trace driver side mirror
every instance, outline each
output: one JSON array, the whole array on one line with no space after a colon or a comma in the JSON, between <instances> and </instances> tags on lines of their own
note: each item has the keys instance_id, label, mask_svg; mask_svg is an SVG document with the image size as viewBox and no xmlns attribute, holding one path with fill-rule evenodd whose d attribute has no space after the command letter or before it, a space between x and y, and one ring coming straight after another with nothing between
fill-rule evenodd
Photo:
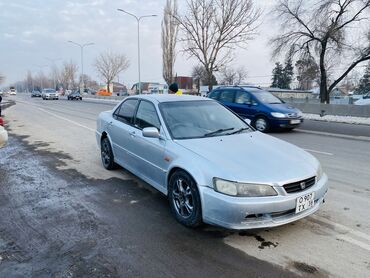
<instances>
[{"instance_id":1,"label":"driver side mirror","mask_svg":"<svg viewBox=\"0 0 370 278\"><path fill-rule=\"evenodd\" d=\"M153 138L160 138L160 134L158 129L154 127L147 127L142 130L142 133L144 137Z\"/></svg>"}]
</instances>

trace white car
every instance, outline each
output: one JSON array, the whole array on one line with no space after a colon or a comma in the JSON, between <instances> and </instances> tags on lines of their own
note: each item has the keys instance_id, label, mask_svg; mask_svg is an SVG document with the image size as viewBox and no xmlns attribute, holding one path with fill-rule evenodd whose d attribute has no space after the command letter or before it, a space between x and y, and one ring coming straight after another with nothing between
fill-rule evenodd
<instances>
[{"instance_id":1,"label":"white car","mask_svg":"<svg viewBox=\"0 0 370 278\"><path fill-rule=\"evenodd\" d=\"M8 140L8 134L4 127L2 126L0 126L0 148L1 148L6 145L6 144Z\"/></svg>"},{"instance_id":2,"label":"white car","mask_svg":"<svg viewBox=\"0 0 370 278\"><path fill-rule=\"evenodd\" d=\"M53 89L43 89L42 94L42 99L45 100L51 100L49 99L58 100L59 98L59 94Z\"/></svg>"}]
</instances>

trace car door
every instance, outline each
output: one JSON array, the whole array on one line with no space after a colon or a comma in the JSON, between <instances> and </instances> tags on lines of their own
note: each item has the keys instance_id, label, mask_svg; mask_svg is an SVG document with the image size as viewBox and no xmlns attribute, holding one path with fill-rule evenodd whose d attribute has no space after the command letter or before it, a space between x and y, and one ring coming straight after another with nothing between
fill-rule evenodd
<instances>
[{"instance_id":1,"label":"car door","mask_svg":"<svg viewBox=\"0 0 370 278\"><path fill-rule=\"evenodd\" d=\"M235 94L235 97L233 105L233 111L234 111L239 115L244 118L247 118L253 120L257 112L258 107L257 103L253 100L252 96L247 92L242 90L238 90Z\"/></svg>"},{"instance_id":2,"label":"car door","mask_svg":"<svg viewBox=\"0 0 370 278\"><path fill-rule=\"evenodd\" d=\"M152 138L144 137L141 130L147 127L156 127L161 133L161 125L155 105L151 102L146 100L141 100L136 113L134 123L137 129L135 133L133 143L131 146L130 152L134 153L136 161L135 164L139 173L149 179L151 183L161 191L164 191L167 163L164 159L164 155L166 142L162 133L161 138Z\"/></svg>"},{"instance_id":3,"label":"car door","mask_svg":"<svg viewBox=\"0 0 370 278\"><path fill-rule=\"evenodd\" d=\"M134 157L129 150L131 149L130 145L132 145L132 135L135 134L136 129L133 125L134 116L137 108L138 103L138 99L128 99L121 104L116 110L113 115L112 123L109 123L108 132L110 137L112 141L112 147L115 159L118 163L129 170L133 170Z\"/></svg>"}]
</instances>

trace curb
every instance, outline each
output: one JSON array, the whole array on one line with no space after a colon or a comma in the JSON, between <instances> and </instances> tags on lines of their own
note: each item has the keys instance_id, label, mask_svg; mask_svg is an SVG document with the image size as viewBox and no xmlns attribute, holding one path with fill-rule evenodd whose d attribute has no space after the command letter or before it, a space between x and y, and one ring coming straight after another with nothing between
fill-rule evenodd
<instances>
[{"instance_id":1,"label":"curb","mask_svg":"<svg viewBox=\"0 0 370 278\"><path fill-rule=\"evenodd\" d=\"M296 129L294 131L302 133L312 134L324 136L333 137L344 139L361 141L370 142L370 137L364 136L357 136L341 134L337 134L325 132L308 130Z\"/></svg>"}]
</instances>

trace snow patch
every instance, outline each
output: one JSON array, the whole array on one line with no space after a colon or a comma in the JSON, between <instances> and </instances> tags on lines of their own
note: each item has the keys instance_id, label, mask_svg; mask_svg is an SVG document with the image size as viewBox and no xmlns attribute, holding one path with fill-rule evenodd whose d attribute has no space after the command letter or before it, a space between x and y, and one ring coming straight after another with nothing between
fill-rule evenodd
<instances>
[{"instance_id":1,"label":"snow patch","mask_svg":"<svg viewBox=\"0 0 370 278\"><path fill-rule=\"evenodd\" d=\"M303 116L304 119L311 120L321 121L332 122L344 123L353 124L370 125L370 118L347 116L346 116L326 115L322 117L320 115L314 114L310 114L304 113Z\"/></svg>"}]
</instances>

